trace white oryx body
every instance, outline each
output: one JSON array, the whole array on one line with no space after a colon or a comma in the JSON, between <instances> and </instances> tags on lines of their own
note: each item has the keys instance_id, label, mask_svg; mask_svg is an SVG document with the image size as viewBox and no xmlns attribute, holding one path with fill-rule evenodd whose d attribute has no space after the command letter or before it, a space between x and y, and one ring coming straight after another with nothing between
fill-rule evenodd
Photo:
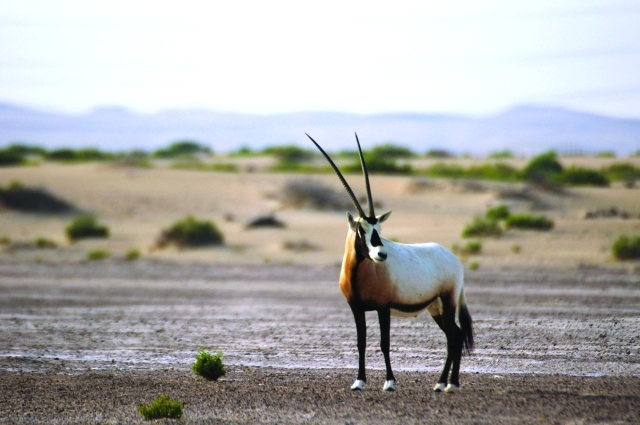
<instances>
[{"instance_id":1,"label":"white oryx body","mask_svg":"<svg viewBox=\"0 0 640 425\"><path fill-rule=\"evenodd\" d=\"M464 276L464 269L457 257L451 251L436 243L408 244L397 243L384 238L380 238L388 258L383 262L370 261L360 266L359 275L366 277L359 286L360 301L378 305L386 303L390 304L391 316L414 317L428 309L434 315L442 315L439 296L445 293L450 294L454 300L464 300L463 282ZM348 234L340 283L341 290L348 300L352 294L352 288L346 278L355 256L353 250L356 234L350 229ZM409 306L415 306L418 310L406 311ZM404 306L404 311L393 306Z\"/></svg>"},{"instance_id":2,"label":"white oryx body","mask_svg":"<svg viewBox=\"0 0 640 425\"><path fill-rule=\"evenodd\" d=\"M347 212L349 227L340 277L339 286L354 315L358 338L359 366L358 377L350 389L363 391L366 380L365 366L366 330L365 311L377 311L381 329L381 349L385 358L386 372L386 381L383 387L385 391L395 391L395 379L392 371L389 354L390 340L390 316L413 317L427 310L447 337L447 356L441 376L434 390L450 392L457 390L461 355L464 349L468 352L473 348L473 337L472 320L467 309L463 286L464 276L463 268L457 257L447 249L435 243L405 244L393 242L380 236L382 222L388 219L391 211L376 217L374 209L365 161L358 141L359 153L367 190L369 213L365 214L353 192L335 164L322 148L309 136L336 172L358 212L357 219Z\"/></svg>"}]
</instances>

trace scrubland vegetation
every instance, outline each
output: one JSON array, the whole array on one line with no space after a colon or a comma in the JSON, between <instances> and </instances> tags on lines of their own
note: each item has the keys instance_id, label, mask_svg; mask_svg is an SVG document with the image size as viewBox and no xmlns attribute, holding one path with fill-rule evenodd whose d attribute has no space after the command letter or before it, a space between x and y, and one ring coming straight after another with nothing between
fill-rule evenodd
<instances>
[{"instance_id":1,"label":"scrubland vegetation","mask_svg":"<svg viewBox=\"0 0 640 425\"><path fill-rule=\"evenodd\" d=\"M634 236L621 235L617 239L612 246L612 252L615 258L621 260L627 260L640 259L640 235Z\"/></svg>"},{"instance_id":2,"label":"scrubland vegetation","mask_svg":"<svg viewBox=\"0 0 640 425\"><path fill-rule=\"evenodd\" d=\"M158 239L157 245L160 249L172 244L180 248L185 248L212 245L220 245L224 243L224 236L218 228L213 222L206 220L199 220L191 216L189 216L184 219L176 221L168 228L162 231Z\"/></svg>"},{"instance_id":3,"label":"scrubland vegetation","mask_svg":"<svg viewBox=\"0 0 640 425\"><path fill-rule=\"evenodd\" d=\"M148 405L139 405L138 410L145 420L152 420L165 418L172 419L180 419L183 415L183 403L181 402L172 400L166 393L157 398L151 403Z\"/></svg>"},{"instance_id":4,"label":"scrubland vegetation","mask_svg":"<svg viewBox=\"0 0 640 425\"><path fill-rule=\"evenodd\" d=\"M629 162L617 162L597 169L573 165L564 168L554 151L546 152L532 158L523 168L519 169L505 162L514 158L514 154L508 150L489 153L485 163L466 166L450 161L457 156L443 149L430 149L421 154L401 145L385 142L363 151L370 173L377 174L412 175L439 178L478 179L511 182L528 182L549 188L565 186L587 186L606 187L617 180L631 186L640 178L640 168ZM34 165L42 161L54 161L66 163L78 163L92 161L100 161L139 167L152 167L155 160L170 161L170 168L220 172L242 172L235 159L246 157L272 157L276 162L265 171L304 173L324 173L332 171L326 163L317 161L321 157L315 150L291 144L270 146L257 150L244 146L223 156L215 155L212 147L190 140L181 140L151 152L136 151L126 152L105 152L95 148L83 148L79 149L63 148L48 150L37 146L15 143L0 149L0 166ZM341 163L341 167L345 173L361 173L357 150L342 150L332 155ZM439 161L422 167L415 166L414 161L421 158ZM604 155L598 152L597 158L614 159L616 155Z\"/></svg>"},{"instance_id":5,"label":"scrubland vegetation","mask_svg":"<svg viewBox=\"0 0 640 425\"><path fill-rule=\"evenodd\" d=\"M201 348L196 355L195 361L193 362L191 367L194 374L204 377L206 379L216 381L226 374L225 368L223 362L223 357L222 352L217 352L216 354L212 354Z\"/></svg>"}]
</instances>

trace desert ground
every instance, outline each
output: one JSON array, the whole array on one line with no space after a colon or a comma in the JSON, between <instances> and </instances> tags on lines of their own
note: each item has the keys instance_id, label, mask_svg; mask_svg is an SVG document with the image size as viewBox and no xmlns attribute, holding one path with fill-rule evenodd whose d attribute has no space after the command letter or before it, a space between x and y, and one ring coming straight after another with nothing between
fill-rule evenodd
<instances>
[{"instance_id":1,"label":"desert ground","mask_svg":"<svg viewBox=\"0 0 640 425\"><path fill-rule=\"evenodd\" d=\"M397 380L396 393L381 392L384 371L375 313L368 313L367 388L359 394L348 391L356 373L355 327L350 312L336 285L347 227L344 212L290 208L283 199L283 186L292 179L311 179L341 189L335 176L262 173L218 173L158 168L144 169L92 163L76 165L44 164L36 167L0 168L0 185L14 180L42 188L93 214L111 229L111 238L68 243L63 232L72 217L0 211L0 235L11 241L4 244L0 256L0 423L143 423L135 407L165 393L185 403L182 423L451 423L471 424L554 423L565 424L640 423L640 263L614 261L609 247L619 234L640 234L640 218L584 219L585 212L613 207L640 214L640 191L615 184L609 188L574 188L558 193L532 191L518 184L423 179L416 177L372 176L372 186L378 212L395 211L383 227L383 235L405 243L432 241L449 247L466 242L459 236L464 224L497 202L509 203L512 209L544 214L556 221L550 232L507 231L501 238L484 238L482 254L461 258L480 267L466 270L465 288L476 331L476 349L462 362L460 391L452 395L431 392L445 357L445 338L429 316L392 320L391 354ZM226 237L223 247L187 250L154 247L159 231L189 214L216 222ZM189 368L197 350L223 351L228 374L215 383L195 376ZM246 229L249 218L271 212L287 226L283 228ZM113 254L107 260L87 261L86 253L99 247ZM55 240L58 248L38 249L29 243L40 236ZM361 175L347 176L358 196L364 193ZM143 252L139 260L127 262L123 255L133 247Z\"/></svg>"}]
</instances>

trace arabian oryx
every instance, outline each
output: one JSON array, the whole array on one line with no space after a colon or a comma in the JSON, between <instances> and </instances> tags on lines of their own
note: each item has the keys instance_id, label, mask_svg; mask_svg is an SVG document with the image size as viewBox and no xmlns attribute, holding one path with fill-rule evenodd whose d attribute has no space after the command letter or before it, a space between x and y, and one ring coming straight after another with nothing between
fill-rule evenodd
<instances>
[{"instance_id":1,"label":"arabian oryx","mask_svg":"<svg viewBox=\"0 0 640 425\"><path fill-rule=\"evenodd\" d=\"M434 391L454 392L459 385L459 369L463 349L468 353L473 347L472 319L467 309L463 286L463 268L457 257L447 249L435 243L405 244L394 242L381 237L381 223L388 219L391 212L376 216L365 162L357 135L356 139L367 192L369 214L365 214L356 197L337 167L324 150L307 134L335 171L347 192L359 215L356 219L347 211L347 218L349 227L339 282L339 286L351 309L356 323L359 360L359 371L351 390L363 390L366 381L365 362L366 336L365 311L378 311L381 336L381 347L386 367L386 381L382 390L395 391L395 381L389 357L390 339L390 316L414 317L426 309L445 334L447 341L447 355L444 367Z\"/></svg>"}]
</instances>

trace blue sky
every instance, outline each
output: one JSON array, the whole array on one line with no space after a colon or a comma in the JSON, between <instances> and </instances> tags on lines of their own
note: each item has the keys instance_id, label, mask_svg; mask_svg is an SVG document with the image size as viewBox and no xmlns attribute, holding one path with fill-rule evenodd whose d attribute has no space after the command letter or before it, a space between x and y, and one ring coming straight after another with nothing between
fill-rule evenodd
<instances>
[{"instance_id":1,"label":"blue sky","mask_svg":"<svg viewBox=\"0 0 640 425\"><path fill-rule=\"evenodd\" d=\"M175 108L202 108L218 111L265 113L307 111L455 113L477 115L493 114L517 104L551 105L621 117L640 117L640 1L460 1L370 2L329 1L317 2L287 1L180 2L150 1L54 1L4 0L0 12L0 101L78 114L103 105L115 105L143 113Z\"/></svg>"}]
</instances>

